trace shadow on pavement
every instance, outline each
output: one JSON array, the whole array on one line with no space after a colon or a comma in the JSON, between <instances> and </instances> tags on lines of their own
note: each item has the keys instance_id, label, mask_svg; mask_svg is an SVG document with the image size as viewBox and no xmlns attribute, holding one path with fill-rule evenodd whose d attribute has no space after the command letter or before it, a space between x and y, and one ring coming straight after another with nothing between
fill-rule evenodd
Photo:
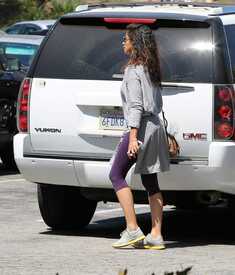
<instances>
[{"instance_id":1,"label":"shadow on pavement","mask_svg":"<svg viewBox=\"0 0 235 275\"><path fill-rule=\"evenodd\" d=\"M164 212L163 229L163 235L168 248L179 247L187 247L209 245L213 244L218 245L235 245L235 225L233 225L233 218L230 213L226 208L210 208L203 211L191 211L173 210ZM72 230L66 231L57 231L49 230L39 234L66 235L107 238L118 239L121 231L125 229L125 222L124 217L115 217L113 218L95 220L84 229L79 231ZM149 213L145 213L137 215L138 221L140 226L146 235L150 231L151 225L151 218Z\"/></svg>"},{"instance_id":2,"label":"shadow on pavement","mask_svg":"<svg viewBox=\"0 0 235 275\"><path fill-rule=\"evenodd\" d=\"M6 168L1 162L0 165L0 176L11 175L18 174L20 173L18 169L16 168L11 168L13 169Z\"/></svg>"}]
</instances>

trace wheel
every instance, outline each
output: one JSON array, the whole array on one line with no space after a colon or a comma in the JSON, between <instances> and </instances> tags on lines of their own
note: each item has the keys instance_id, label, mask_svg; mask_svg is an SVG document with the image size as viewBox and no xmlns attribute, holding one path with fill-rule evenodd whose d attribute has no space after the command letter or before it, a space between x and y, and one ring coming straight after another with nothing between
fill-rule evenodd
<instances>
[{"instance_id":1,"label":"wheel","mask_svg":"<svg viewBox=\"0 0 235 275\"><path fill-rule=\"evenodd\" d=\"M94 214L97 205L97 201L88 200L80 194L79 188L74 187L53 185L43 184L37 184L38 203L42 218L46 224L50 227L54 229L79 229L84 227L89 224L90 221Z\"/></svg>"},{"instance_id":2,"label":"wheel","mask_svg":"<svg viewBox=\"0 0 235 275\"><path fill-rule=\"evenodd\" d=\"M6 150L2 151L0 154L1 159L5 168L10 169L16 169L17 167L16 162L15 164L14 155L13 149L10 145Z\"/></svg>"}]
</instances>

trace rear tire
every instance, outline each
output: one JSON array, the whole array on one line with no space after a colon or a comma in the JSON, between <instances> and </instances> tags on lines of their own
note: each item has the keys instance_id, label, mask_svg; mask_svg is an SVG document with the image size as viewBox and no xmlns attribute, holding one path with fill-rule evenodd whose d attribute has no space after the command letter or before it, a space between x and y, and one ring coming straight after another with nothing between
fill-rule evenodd
<instances>
[{"instance_id":1,"label":"rear tire","mask_svg":"<svg viewBox=\"0 0 235 275\"><path fill-rule=\"evenodd\" d=\"M14 155L13 149L10 145L6 150L2 151L0 154L1 159L5 168L10 169L16 169L17 167L16 162L15 164Z\"/></svg>"},{"instance_id":2,"label":"rear tire","mask_svg":"<svg viewBox=\"0 0 235 275\"><path fill-rule=\"evenodd\" d=\"M88 225L94 214L97 205L97 201L89 200L82 196L80 192L79 188L67 186L63 186L43 184L37 184L38 203L42 218L47 225L53 229L80 229Z\"/></svg>"}]
</instances>

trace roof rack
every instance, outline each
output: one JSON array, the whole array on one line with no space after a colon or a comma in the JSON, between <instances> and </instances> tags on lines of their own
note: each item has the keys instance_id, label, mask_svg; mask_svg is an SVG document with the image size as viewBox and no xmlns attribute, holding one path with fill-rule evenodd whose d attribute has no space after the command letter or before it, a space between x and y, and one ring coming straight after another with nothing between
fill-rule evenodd
<instances>
[{"instance_id":1,"label":"roof rack","mask_svg":"<svg viewBox=\"0 0 235 275\"><path fill-rule=\"evenodd\" d=\"M121 3L111 3L113 2L106 3L94 4L80 5L76 7L75 11L79 12L84 11L86 11L98 8L119 7L131 7L147 5L152 6L170 6L175 7L173 6L184 7L189 7L208 8L214 9L213 15L214 14L221 15L230 14L234 14L235 12L235 5L227 4L213 3L187 2L177 1L171 2L165 1L161 2L153 1L149 0L148 2L141 2Z\"/></svg>"},{"instance_id":2,"label":"roof rack","mask_svg":"<svg viewBox=\"0 0 235 275\"><path fill-rule=\"evenodd\" d=\"M145 2L147 3L142 2L124 3L114 3L110 2L108 3L92 4L78 5L75 9L75 11L83 11L97 8L114 7L131 7L135 6L150 5L154 5L155 3Z\"/></svg>"}]
</instances>

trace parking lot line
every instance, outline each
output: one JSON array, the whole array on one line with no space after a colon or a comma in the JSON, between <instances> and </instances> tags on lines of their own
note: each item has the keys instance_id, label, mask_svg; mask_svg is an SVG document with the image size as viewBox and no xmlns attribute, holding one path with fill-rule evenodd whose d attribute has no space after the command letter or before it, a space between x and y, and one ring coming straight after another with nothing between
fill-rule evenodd
<instances>
[{"instance_id":1,"label":"parking lot line","mask_svg":"<svg viewBox=\"0 0 235 275\"><path fill-rule=\"evenodd\" d=\"M20 181L26 181L26 180L22 178L23 179L10 179L4 180L0 180L0 183L15 182Z\"/></svg>"},{"instance_id":2,"label":"parking lot line","mask_svg":"<svg viewBox=\"0 0 235 275\"><path fill-rule=\"evenodd\" d=\"M115 208L113 209L100 210L99 212L99 210L94 213L96 214L104 214L108 213L115 212L123 211L122 208ZM135 205L135 209L148 208L148 205Z\"/></svg>"}]
</instances>

